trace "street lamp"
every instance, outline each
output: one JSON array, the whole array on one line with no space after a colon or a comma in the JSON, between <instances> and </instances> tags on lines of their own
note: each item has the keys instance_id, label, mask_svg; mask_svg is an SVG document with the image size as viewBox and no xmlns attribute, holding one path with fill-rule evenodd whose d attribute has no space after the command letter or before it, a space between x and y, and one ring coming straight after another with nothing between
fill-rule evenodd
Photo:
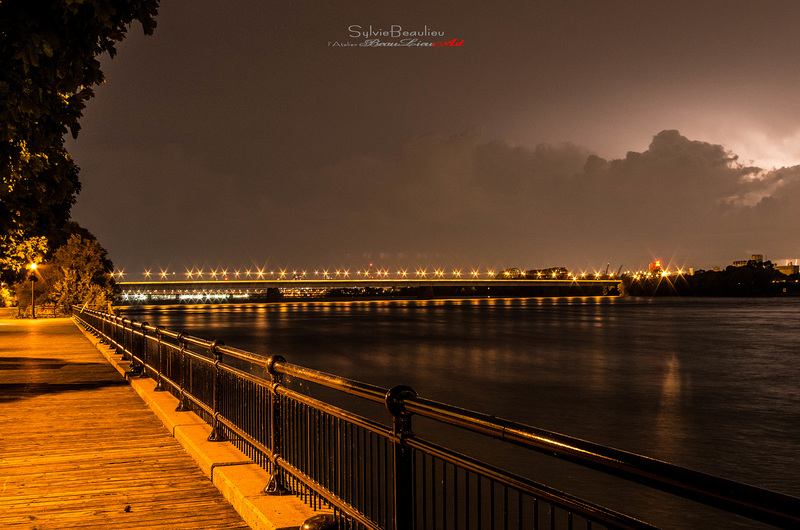
<instances>
[{"instance_id":1,"label":"street lamp","mask_svg":"<svg viewBox=\"0 0 800 530\"><path fill-rule=\"evenodd\" d=\"M31 304L31 315L32 319L35 319L35 290L36 274L37 264L33 261L30 266L31 270L30 281L31 279L31 293L32 297Z\"/></svg>"}]
</instances>

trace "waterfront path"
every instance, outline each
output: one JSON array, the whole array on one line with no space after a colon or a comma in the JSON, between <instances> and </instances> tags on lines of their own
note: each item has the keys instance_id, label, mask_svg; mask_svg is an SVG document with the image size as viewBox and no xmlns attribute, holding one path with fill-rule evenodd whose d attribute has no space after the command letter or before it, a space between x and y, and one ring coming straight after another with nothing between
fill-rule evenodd
<instances>
[{"instance_id":1,"label":"waterfront path","mask_svg":"<svg viewBox=\"0 0 800 530\"><path fill-rule=\"evenodd\" d=\"M0 318L0 528L22 528L42 530L64 528L249 528L198 466L131 387L70 319L20 320Z\"/></svg>"}]
</instances>

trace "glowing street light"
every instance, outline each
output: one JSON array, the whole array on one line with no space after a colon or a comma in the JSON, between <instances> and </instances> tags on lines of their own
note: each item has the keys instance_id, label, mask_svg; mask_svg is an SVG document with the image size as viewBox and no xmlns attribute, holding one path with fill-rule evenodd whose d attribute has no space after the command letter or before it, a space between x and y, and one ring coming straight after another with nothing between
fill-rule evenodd
<instances>
[{"instance_id":1,"label":"glowing street light","mask_svg":"<svg viewBox=\"0 0 800 530\"><path fill-rule=\"evenodd\" d=\"M35 290L36 274L37 264L33 261L30 266L31 272L30 278L31 282L31 294L32 298L31 301L31 318L35 320Z\"/></svg>"}]
</instances>

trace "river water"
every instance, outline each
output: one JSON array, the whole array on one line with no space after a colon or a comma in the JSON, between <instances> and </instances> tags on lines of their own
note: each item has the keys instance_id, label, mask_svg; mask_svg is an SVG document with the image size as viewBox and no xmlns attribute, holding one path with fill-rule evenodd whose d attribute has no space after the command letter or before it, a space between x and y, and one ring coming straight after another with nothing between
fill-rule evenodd
<instances>
[{"instance_id":1,"label":"river water","mask_svg":"<svg viewBox=\"0 0 800 530\"><path fill-rule=\"evenodd\" d=\"M129 308L125 315L268 356L280 353L290 362L385 387L406 383L422 396L651 457L685 467L800 497L800 299L597 298L562 298L314 302ZM487 445L482 456L511 470L670 528L758 527L744 519L727 518L672 497L631 488L538 455L525 456Z\"/></svg>"}]
</instances>

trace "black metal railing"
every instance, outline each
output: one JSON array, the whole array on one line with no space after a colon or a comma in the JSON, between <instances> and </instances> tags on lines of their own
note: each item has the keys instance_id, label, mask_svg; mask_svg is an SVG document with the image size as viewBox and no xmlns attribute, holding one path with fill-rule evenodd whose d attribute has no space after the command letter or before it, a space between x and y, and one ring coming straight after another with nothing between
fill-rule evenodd
<instances>
[{"instance_id":1,"label":"black metal railing","mask_svg":"<svg viewBox=\"0 0 800 530\"><path fill-rule=\"evenodd\" d=\"M386 389L295 365L276 355L268 358L208 340L86 308L74 308L73 317L131 363L131 376L148 376L156 380L156 390L170 391L179 401L178 410L192 410L212 426L211 440L229 440L274 477L266 487L268 493L290 492L301 497L313 507L333 510L343 528L406 530L410 529L653 528L650 524L504 470L415 435L411 421L426 419L555 457L757 521L781 527L800 527L800 499L694 471L653 459L419 397L413 389L403 386ZM309 385L359 403L359 407L345 407L335 399L314 399L305 390ZM384 411L383 420L370 419L365 407L375 403Z\"/></svg>"}]
</instances>

